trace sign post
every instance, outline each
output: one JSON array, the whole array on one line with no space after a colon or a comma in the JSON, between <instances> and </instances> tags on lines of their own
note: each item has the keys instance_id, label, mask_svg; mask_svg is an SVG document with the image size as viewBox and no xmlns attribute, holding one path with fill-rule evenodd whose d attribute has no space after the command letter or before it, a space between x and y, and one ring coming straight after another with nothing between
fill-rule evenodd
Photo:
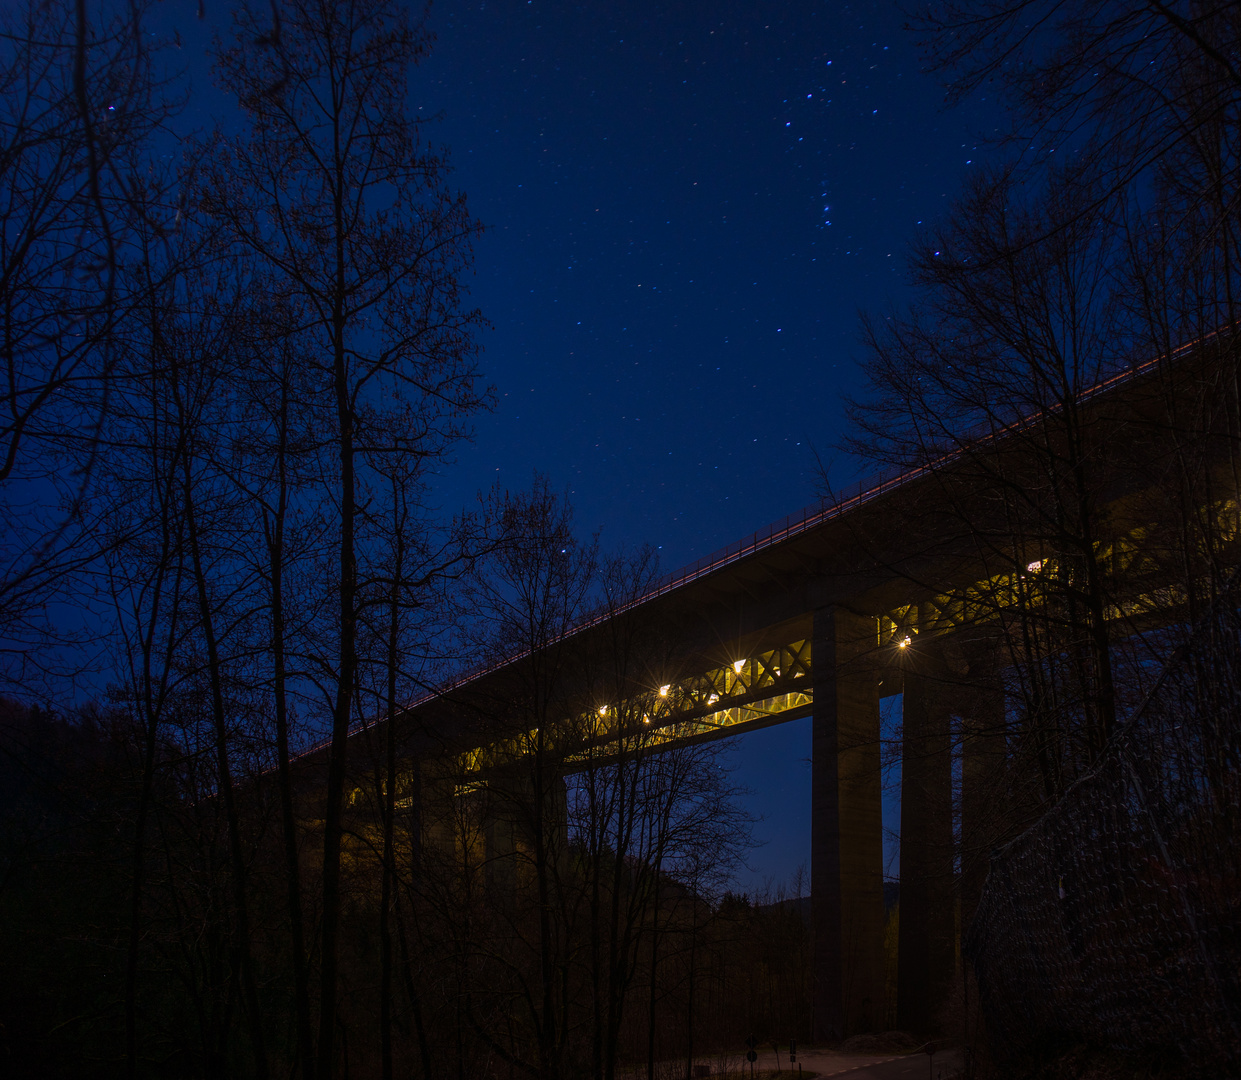
<instances>
[{"instance_id":1,"label":"sign post","mask_svg":"<svg viewBox=\"0 0 1241 1080\"><path fill-rule=\"evenodd\" d=\"M752 1032L745 1042L748 1048L746 1057L750 1064L751 1072L751 1076L754 1076L755 1063L757 1059L757 1051L756 1053L757 1040Z\"/></svg>"}]
</instances>

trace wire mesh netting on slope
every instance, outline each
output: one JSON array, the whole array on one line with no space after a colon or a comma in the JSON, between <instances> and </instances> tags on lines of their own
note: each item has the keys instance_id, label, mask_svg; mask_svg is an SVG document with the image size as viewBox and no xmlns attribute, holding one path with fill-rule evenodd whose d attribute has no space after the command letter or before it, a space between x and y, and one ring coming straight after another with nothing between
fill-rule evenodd
<instances>
[{"instance_id":1,"label":"wire mesh netting on slope","mask_svg":"<svg viewBox=\"0 0 1241 1080\"><path fill-rule=\"evenodd\" d=\"M1241 624L1234 597L1214 610L1168 664L1155 688L1092 769L1037 824L996 854L964 948L975 968L991 1049L1003 1058L1070 1041L1111 1049L1177 1051L1193 1066L1241 1072Z\"/></svg>"}]
</instances>

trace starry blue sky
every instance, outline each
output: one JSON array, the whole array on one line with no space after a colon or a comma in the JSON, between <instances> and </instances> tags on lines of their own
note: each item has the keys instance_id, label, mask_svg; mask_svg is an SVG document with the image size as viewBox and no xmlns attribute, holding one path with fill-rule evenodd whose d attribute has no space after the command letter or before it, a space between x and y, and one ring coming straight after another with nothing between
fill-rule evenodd
<instances>
[{"instance_id":1,"label":"starry blue sky","mask_svg":"<svg viewBox=\"0 0 1241 1080\"><path fill-rule=\"evenodd\" d=\"M984 96L947 111L940 83L921 71L918 47L892 2L625 0L438 0L429 13L435 48L412 75L412 99L431 141L446 147L459 186L487 231L477 245L472 297L492 325L482 336L484 370L497 389L497 408L478 422L476 438L438 478L435 497L448 514L494 482L525 488L537 469L571 497L582 534L598 530L605 547L653 543L667 570L707 554L817 499L821 459L835 487L859 477L857 465L835 449L842 432L842 397L863 386L858 312L908 303L904 255L914 235L944 213L966 170L977 167L1002 117ZM809 857L809 721L746 735L729 756L760 820L746 888L784 881ZM194 18L196 0L166 0L163 17L180 33L195 89L186 122L206 128L229 104L211 89L201 54L228 7L209 2L205 26Z\"/></svg>"},{"instance_id":2,"label":"starry blue sky","mask_svg":"<svg viewBox=\"0 0 1241 1080\"><path fill-rule=\"evenodd\" d=\"M948 112L940 84L922 72L917 46L895 3L572 3L543 0L438 2L429 19L438 41L413 84L423 114L440 113L434 136L450 147L456 180L489 230L478 246L473 296L491 322L483 360L500 401L441 485L447 506L494 480L521 488L537 468L571 495L583 533L599 529L604 545L655 544L667 569L689 562L817 499L821 459L835 487L857 478L857 465L834 449L842 433L842 396L862 388L859 312L908 303L904 255L915 233L944 213L966 170L977 166L1001 117L984 97ZM806 719L744 736L728 754L738 782L750 788L758 847L738 884L750 890L784 882L809 859L810 725ZM894 829L899 808L889 797L884 814Z\"/></svg>"},{"instance_id":3,"label":"starry blue sky","mask_svg":"<svg viewBox=\"0 0 1241 1080\"><path fill-rule=\"evenodd\" d=\"M486 369L499 388L499 406L443 481L448 505L491 479L522 487L536 468L572 495L583 530L601 529L604 544L654 543L670 570L810 503L816 496L817 450L837 485L856 472L833 448L841 429L841 394L858 388L858 311L903 301L903 254L917 227L939 215L977 154L985 107L944 112L940 86L919 71L917 50L894 3L571 3L542 0L474 0L433 6L434 52L415 75L414 93L423 115L439 113L433 137L449 146L458 182L489 231L478 247L474 297L495 328L484 336Z\"/></svg>"}]
</instances>

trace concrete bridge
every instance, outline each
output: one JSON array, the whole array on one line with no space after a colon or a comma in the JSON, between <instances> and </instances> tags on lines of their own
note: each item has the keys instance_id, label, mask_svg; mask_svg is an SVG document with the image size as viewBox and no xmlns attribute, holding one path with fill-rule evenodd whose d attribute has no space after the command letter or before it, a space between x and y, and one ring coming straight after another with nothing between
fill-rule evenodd
<instances>
[{"instance_id":1,"label":"concrete bridge","mask_svg":"<svg viewBox=\"0 0 1241 1080\"><path fill-rule=\"evenodd\" d=\"M957 850L986 851L994 826L990 806L1005 763L1003 657L997 632L1005 607L1021 594L1028 601L1065 553L1001 542L979 474L1002 467L1013 480L1033 470L1011 432L973 441L970 450L928 467L874 481L831 504L792 516L670 577L631 603L578 628L555 646L585 655L605 638L610 620L639 614L676 642L663 669L629 691L648 721L671 742L724 736L809 716L813 726L811 883L814 948L813 1035L819 1041L884 1025L885 982L880 743L880 699L902 693L901 866L897 1025L917 1032L931 1028L955 977L958 926L969 917L981 887L983 866L957 863ZM1176 616L1177 597L1153 587L1140 546L1149 516L1142 471L1108 477L1107 535L1100 538L1115 580L1133 583L1120 600L1113 595L1107 617L1132 625ZM1151 444L1153 366L1101 388L1082 403L1098 417L1093 438L1108 441L1111 459L1143 459ZM434 731L481 778L490 766L488 747L462 723L458 703L474 695L504 695L506 678L521 657L469 678L409 709L421 731ZM608 705L583 692L582 710L598 709L605 738Z\"/></svg>"}]
</instances>

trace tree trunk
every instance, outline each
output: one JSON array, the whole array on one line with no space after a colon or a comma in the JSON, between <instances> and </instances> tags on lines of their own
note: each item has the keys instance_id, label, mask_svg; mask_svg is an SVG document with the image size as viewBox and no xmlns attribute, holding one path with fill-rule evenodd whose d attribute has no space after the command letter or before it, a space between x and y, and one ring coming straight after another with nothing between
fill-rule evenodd
<instances>
[{"instance_id":1,"label":"tree trunk","mask_svg":"<svg viewBox=\"0 0 1241 1080\"><path fill-rule=\"evenodd\" d=\"M395 546L389 602L389 620L387 650L386 724L384 785L382 790L383 836L380 925L380 1025L381 1067L383 1080L393 1080L392 1042L392 975L393 957L391 923L395 873L394 828L396 805L396 732L397 654L400 626L399 609L404 557L404 532L403 507L394 478L393 485L394 542Z\"/></svg>"},{"instance_id":2,"label":"tree trunk","mask_svg":"<svg viewBox=\"0 0 1241 1080\"><path fill-rule=\"evenodd\" d=\"M245 1004L249 1019L257 1077L266 1080L268 1070L262 1016L253 968L246 882L247 876L229 761L226 713L223 696L222 668L198 534L189 453L183 455L183 498L192 565L199 604L201 625L207 651L212 711L215 734L219 792L223 805L228 836L234 901L237 923L237 940L235 948Z\"/></svg>"},{"instance_id":3,"label":"tree trunk","mask_svg":"<svg viewBox=\"0 0 1241 1080\"><path fill-rule=\"evenodd\" d=\"M353 434L353 409L350 394L345 339L345 235L343 219L344 175L340 164L340 130L336 130L337 160L334 213L336 257L336 287L332 300L333 383L339 432L340 502L339 583L338 627L339 631L338 666L324 814L322 893L323 898L319 1046L319 1080L330 1080L335 1074L335 1031L337 1019L338 939L341 900L340 877L344 791L352 697L356 664L355 468Z\"/></svg>"},{"instance_id":4,"label":"tree trunk","mask_svg":"<svg viewBox=\"0 0 1241 1080\"><path fill-rule=\"evenodd\" d=\"M293 966L298 1058L304 1080L314 1080L315 1065L297 837L297 825L293 801L290 761L283 575L285 548L284 532L288 498L287 460L288 446L288 374L286 366L282 379L277 458L279 492L274 520L267 529L271 599L273 679L277 744L277 763L286 882L288 899Z\"/></svg>"}]
</instances>

